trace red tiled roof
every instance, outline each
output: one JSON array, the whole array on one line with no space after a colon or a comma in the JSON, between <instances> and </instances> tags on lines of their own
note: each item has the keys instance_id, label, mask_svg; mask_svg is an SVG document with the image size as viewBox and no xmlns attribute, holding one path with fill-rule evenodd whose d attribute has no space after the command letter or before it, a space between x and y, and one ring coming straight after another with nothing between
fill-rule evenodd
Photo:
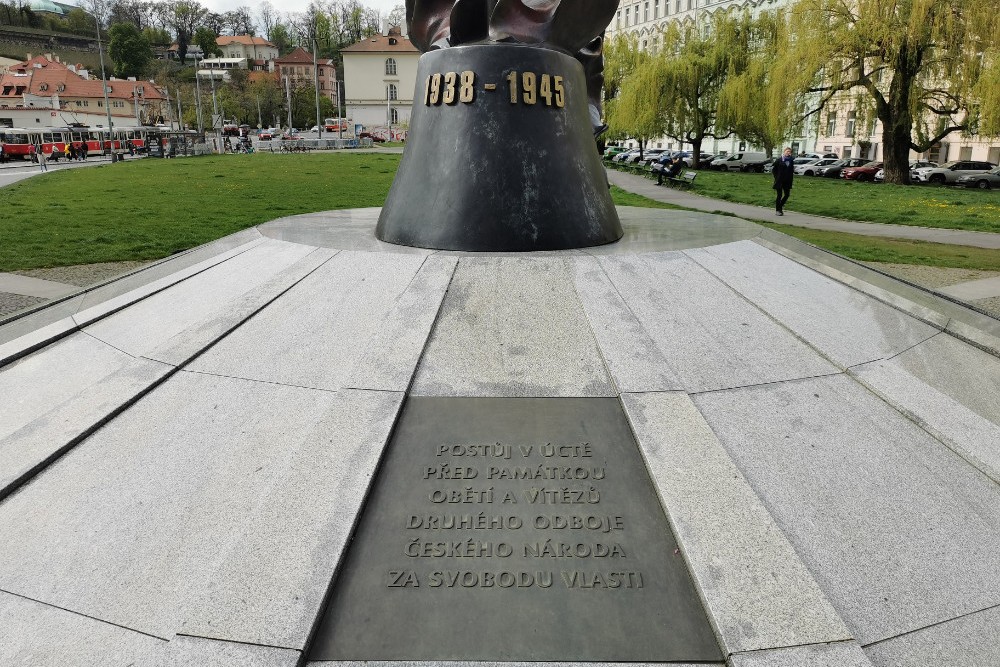
<instances>
[{"instance_id":1,"label":"red tiled roof","mask_svg":"<svg viewBox=\"0 0 1000 667\"><path fill-rule=\"evenodd\" d=\"M377 34L358 42L343 49L342 52L349 52L356 53L361 52L418 53L419 51L408 38L402 36L398 28L391 28L388 35ZM394 40L395 44L390 44L390 39Z\"/></svg>"},{"instance_id":2,"label":"red tiled roof","mask_svg":"<svg viewBox=\"0 0 1000 667\"><path fill-rule=\"evenodd\" d=\"M266 47L278 48L274 44L260 37L245 35L236 35L232 36L220 36L217 38L217 42L221 47L229 44L236 43L247 45L268 46Z\"/></svg>"},{"instance_id":3,"label":"red tiled roof","mask_svg":"<svg viewBox=\"0 0 1000 667\"><path fill-rule=\"evenodd\" d=\"M63 64L47 60L41 55L29 61L17 64L0 79L0 100L21 97L24 93L45 97L58 94L62 97L75 98L103 98L102 82L98 80L88 80L71 71ZM153 83L148 81L113 80L107 82L110 89L108 93L109 98L118 99L131 99L136 86L143 87L143 97L147 100L164 100L165 97ZM3 94L9 87L11 92ZM36 62L42 66L35 68Z\"/></svg>"},{"instance_id":4,"label":"red tiled roof","mask_svg":"<svg viewBox=\"0 0 1000 667\"><path fill-rule=\"evenodd\" d=\"M274 62L283 64L294 63L313 65L313 60L312 55L301 46L294 49L294 50L285 56L278 59Z\"/></svg>"}]
</instances>

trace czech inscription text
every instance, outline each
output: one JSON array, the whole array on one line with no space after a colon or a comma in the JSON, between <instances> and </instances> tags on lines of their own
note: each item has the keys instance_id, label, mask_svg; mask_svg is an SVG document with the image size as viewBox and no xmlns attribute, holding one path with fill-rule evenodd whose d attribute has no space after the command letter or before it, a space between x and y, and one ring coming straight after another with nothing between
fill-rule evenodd
<instances>
[{"instance_id":1,"label":"czech inscription text","mask_svg":"<svg viewBox=\"0 0 1000 667\"><path fill-rule=\"evenodd\" d=\"M493 443L443 443L432 446L412 476L414 482L424 487L423 506L404 516L399 566L385 572L387 589L502 589L547 588L618 590L643 589L643 573L631 563L626 516L601 510L607 499L604 482L609 479L606 460L592 443Z\"/></svg>"}]
</instances>

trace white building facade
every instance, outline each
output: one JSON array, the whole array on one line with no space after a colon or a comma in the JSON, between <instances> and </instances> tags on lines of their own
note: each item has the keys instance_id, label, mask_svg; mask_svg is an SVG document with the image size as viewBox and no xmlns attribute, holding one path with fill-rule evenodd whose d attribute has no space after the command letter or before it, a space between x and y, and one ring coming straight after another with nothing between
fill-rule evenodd
<instances>
[{"instance_id":1,"label":"white building facade","mask_svg":"<svg viewBox=\"0 0 1000 667\"><path fill-rule=\"evenodd\" d=\"M795 0L624 0L608 29L608 37L624 32L635 33L642 49L654 49L662 44L662 32L670 21L687 21L699 24L718 11L745 9L755 15L793 5ZM853 107L853 91L845 91L818 114L807 120L799 130L800 134L784 142L796 152L835 153L842 157L863 157L875 160L883 159L881 122L869 123L863 128ZM913 153L911 157L926 159L941 163L952 160L986 160L1000 165L1000 140L977 137L966 137L954 132L929 151L921 154ZM731 153L762 148L749 145L738 136L724 139L706 138L701 150L708 153ZM652 141L650 147L672 149L682 149L677 142L667 137Z\"/></svg>"},{"instance_id":2,"label":"white building facade","mask_svg":"<svg viewBox=\"0 0 1000 667\"><path fill-rule=\"evenodd\" d=\"M417 64L421 54L399 28L391 28L383 34L373 36L343 49L346 114L356 124L363 124L366 130L387 138L391 128L392 138L397 138L408 129L413 105L416 80Z\"/></svg>"}]
</instances>

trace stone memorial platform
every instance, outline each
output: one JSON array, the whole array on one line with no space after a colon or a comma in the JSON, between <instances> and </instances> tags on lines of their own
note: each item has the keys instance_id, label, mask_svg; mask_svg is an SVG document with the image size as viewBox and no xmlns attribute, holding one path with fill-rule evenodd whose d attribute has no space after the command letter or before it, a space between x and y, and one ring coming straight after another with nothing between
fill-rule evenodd
<instances>
[{"instance_id":1,"label":"stone memorial platform","mask_svg":"<svg viewBox=\"0 0 1000 667\"><path fill-rule=\"evenodd\" d=\"M658 664L745 667L996 667L1000 658L1000 321L735 217L620 207L623 240L590 249L519 254L443 252L388 245L374 238L377 208L280 218L0 324L0 665L378 666L441 664Z\"/></svg>"}]
</instances>

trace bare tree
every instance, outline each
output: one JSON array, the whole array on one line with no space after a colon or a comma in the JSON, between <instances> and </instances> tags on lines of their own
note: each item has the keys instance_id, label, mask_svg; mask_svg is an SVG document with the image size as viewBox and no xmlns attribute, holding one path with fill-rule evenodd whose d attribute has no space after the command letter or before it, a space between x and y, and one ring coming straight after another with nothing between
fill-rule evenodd
<instances>
[{"instance_id":1,"label":"bare tree","mask_svg":"<svg viewBox=\"0 0 1000 667\"><path fill-rule=\"evenodd\" d=\"M260 25L263 30L265 36L268 40L272 40L274 29L278 22L278 18L277 13L274 7L268 0L264 0L259 6L258 11Z\"/></svg>"}]
</instances>

